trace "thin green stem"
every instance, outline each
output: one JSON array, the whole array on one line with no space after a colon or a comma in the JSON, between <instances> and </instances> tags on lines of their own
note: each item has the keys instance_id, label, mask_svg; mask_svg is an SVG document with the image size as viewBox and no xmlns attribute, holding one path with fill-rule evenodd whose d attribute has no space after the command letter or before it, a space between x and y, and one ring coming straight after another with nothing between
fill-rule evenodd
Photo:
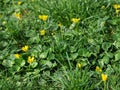
<instances>
[{"instance_id":1,"label":"thin green stem","mask_svg":"<svg viewBox=\"0 0 120 90\"><path fill-rule=\"evenodd\" d=\"M106 81L104 81L104 90L108 90L106 88Z\"/></svg>"}]
</instances>

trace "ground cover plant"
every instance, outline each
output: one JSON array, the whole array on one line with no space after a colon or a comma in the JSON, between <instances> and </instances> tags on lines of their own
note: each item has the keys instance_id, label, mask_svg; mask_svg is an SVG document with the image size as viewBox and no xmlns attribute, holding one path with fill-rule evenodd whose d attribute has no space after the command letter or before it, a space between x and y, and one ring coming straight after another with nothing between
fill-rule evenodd
<instances>
[{"instance_id":1,"label":"ground cover plant","mask_svg":"<svg viewBox=\"0 0 120 90\"><path fill-rule=\"evenodd\" d=\"M3 90L65 90L119 90L120 88L120 34L120 0L0 0L0 89Z\"/></svg>"}]
</instances>

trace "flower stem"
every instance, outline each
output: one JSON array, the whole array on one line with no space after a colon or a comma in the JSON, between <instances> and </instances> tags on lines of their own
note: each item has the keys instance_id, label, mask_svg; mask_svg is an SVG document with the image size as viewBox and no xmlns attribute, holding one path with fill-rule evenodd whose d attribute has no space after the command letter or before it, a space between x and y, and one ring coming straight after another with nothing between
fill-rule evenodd
<instances>
[{"instance_id":1,"label":"flower stem","mask_svg":"<svg viewBox=\"0 0 120 90\"><path fill-rule=\"evenodd\" d=\"M106 81L104 81L104 90L108 90L106 88Z\"/></svg>"}]
</instances>

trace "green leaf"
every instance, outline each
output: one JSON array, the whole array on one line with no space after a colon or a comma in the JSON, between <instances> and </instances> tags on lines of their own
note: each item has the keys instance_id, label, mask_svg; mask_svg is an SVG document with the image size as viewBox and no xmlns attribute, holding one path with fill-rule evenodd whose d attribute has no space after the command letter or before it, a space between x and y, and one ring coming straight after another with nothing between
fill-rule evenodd
<instances>
[{"instance_id":1,"label":"green leaf","mask_svg":"<svg viewBox=\"0 0 120 90\"><path fill-rule=\"evenodd\" d=\"M20 65L21 67L25 65L25 60L21 60Z\"/></svg>"},{"instance_id":2,"label":"green leaf","mask_svg":"<svg viewBox=\"0 0 120 90\"><path fill-rule=\"evenodd\" d=\"M114 72L114 70L109 63L107 66L106 73L110 75L110 74Z\"/></svg>"},{"instance_id":3,"label":"green leaf","mask_svg":"<svg viewBox=\"0 0 120 90\"><path fill-rule=\"evenodd\" d=\"M55 54L51 53L48 55L48 60L54 60L55 58Z\"/></svg>"},{"instance_id":4,"label":"green leaf","mask_svg":"<svg viewBox=\"0 0 120 90\"><path fill-rule=\"evenodd\" d=\"M41 58L42 58L42 59L47 57L48 51L46 51L42 53L38 56Z\"/></svg>"},{"instance_id":5,"label":"green leaf","mask_svg":"<svg viewBox=\"0 0 120 90\"><path fill-rule=\"evenodd\" d=\"M16 66L14 66L10 68L9 67L9 72L13 74L15 74L16 71L17 73L20 69L20 66L14 65Z\"/></svg>"},{"instance_id":6,"label":"green leaf","mask_svg":"<svg viewBox=\"0 0 120 90\"><path fill-rule=\"evenodd\" d=\"M108 56L104 56L101 60L101 62L104 62L102 63L108 64L109 62L109 57Z\"/></svg>"},{"instance_id":7,"label":"green leaf","mask_svg":"<svg viewBox=\"0 0 120 90\"><path fill-rule=\"evenodd\" d=\"M72 60L75 60L78 56L80 54L76 53L72 53L70 57Z\"/></svg>"},{"instance_id":8,"label":"green leaf","mask_svg":"<svg viewBox=\"0 0 120 90\"><path fill-rule=\"evenodd\" d=\"M34 68L39 64L36 62L34 62L29 65L33 68Z\"/></svg>"},{"instance_id":9,"label":"green leaf","mask_svg":"<svg viewBox=\"0 0 120 90\"><path fill-rule=\"evenodd\" d=\"M34 30L27 30L26 33L26 37L32 37L36 36L36 31Z\"/></svg>"},{"instance_id":10,"label":"green leaf","mask_svg":"<svg viewBox=\"0 0 120 90\"><path fill-rule=\"evenodd\" d=\"M51 62L49 61L48 60L45 64L50 68L53 66Z\"/></svg>"},{"instance_id":11,"label":"green leaf","mask_svg":"<svg viewBox=\"0 0 120 90\"><path fill-rule=\"evenodd\" d=\"M4 40L5 41L0 41L0 48L3 48L8 46L6 45L10 44Z\"/></svg>"},{"instance_id":12,"label":"green leaf","mask_svg":"<svg viewBox=\"0 0 120 90\"><path fill-rule=\"evenodd\" d=\"M89 52L87 49L83 48L80 48L82 49L79 49L78 54L81 56L88 57L92 54L90 53Z\"/></svg>"},{"instance_id":13,"label":"green leaf","mask_svg":"<svg viewBox=\"0 0 120 90\"><path fill-rule=\"evenodd\" d=\"M118 49L120 46L120 41L116 41L115 44L115 45Z\"/></svg>"},{"instance_id":14,"label":"green leaf","mask_svg":"<svg viewBox=\"0 0 120 90\"><path fill-rule=\"evenodd\" d=\"M21 67L25 65L25 60L23 59L16 59L15 62L15 64Z\"/></svg>"},{"instance_id":15,"label":"green leaf","mask_svg":"<svg viewBox=\"0 0 120 90\"><path fill-rule=\"evenodd\" d=\"M17 71L16 72L20 70L20 66L16 65L12 67L13 71Z\"/></svg>"},{"instance_id":16,"label":"green leaf","mask_svg":"<svg viewBox=\"0 0 120 90\"><path fill-rule=\"evenodd\" d=\"M85 66L89 64L89 62L87 58L80 58L75 61L79 62L82 66Z\"/></svg>"},{"instance_id":17,"label":"green leaf","mask_svg":"<svg viewBox=\"0 0 120 90\"><path fill-rule=\"evenodd\" d=\"M75 46L71 46L70 49L71 54L72 53L76 52L77 48Z\"/></svg>"},{"instance_id":18,"label":"green leaf","mask_svg":"<svg viewBox=\"0 0 120 90\"><path fill-rule=\"evenodd\" d=\"M50 69L53 65L50 61L46 60L42 60L41 63L43 66L48 66Z\"/></svg>"},{"instance_id":19,"label":"green leaf","mask_svg":"<svg viewBox=\"0 0 120 90\"><path fill-rule=\"evenodd\" d=\"M106 53L106 54L109 58L113 58L113 53L109 52Z\"/></svg>"},{"instance_id":20,"label":"green leaf","mask_svg":"<svg viewBox=\"0 0 120 90\"><path fill-rule=\"evenodd\" d=\"M116 61L120 60L120 52L117 52L115 55L115 61Z\"/></svg>"},{"instance_id":21,"label":"green leaf","mask_svg":"<svg viewBox=\"0 0 120 90\"><path fill-rule=\"evenodd\" d=\"M37 43L39 43L40 39L39 35L32 37L28 40L29 45L30 44Z\"/></svg>"},{"instance_id":22,"label":"green leaf","mask_svg":"<svg viewBox=\"0 0 120 90\"><path fill-rule=\"evenodd\" d=\"M14 60L3 60L2 65L6 67L12 67L14 63Z\"/></svg>"},{"instance_id":23,"label":"green leaf","mask_svg":"<svg viewBox=\"0 0 120 90\"><path fill-rule=\"evenodd\" d=\"M98 62L101 68L105 67L104 66L104 62L100 59L99 58Z\"/></svg>"},{"instance_id":24,"label":"green leaf","mask_svg":"<svg viewBox=\"0 0 120 90\"><path fill-rule=\"evenodd\" d=\"M109 23L113 25L117 25L118 23L119 22L115 19L116 20L112 19L114 20L109 20Z\"/></svg>"},{"instance_id":25,"label":"green leaf","mask_svg":"<svg viewBox=\"0 0 120 90\"><path fill-rule=\"evenodd\" d=\"M108 51L108 50L111 46L111 43L107 42L103 42L102 46L103 50Z\"/></svg>"}]
</instances>

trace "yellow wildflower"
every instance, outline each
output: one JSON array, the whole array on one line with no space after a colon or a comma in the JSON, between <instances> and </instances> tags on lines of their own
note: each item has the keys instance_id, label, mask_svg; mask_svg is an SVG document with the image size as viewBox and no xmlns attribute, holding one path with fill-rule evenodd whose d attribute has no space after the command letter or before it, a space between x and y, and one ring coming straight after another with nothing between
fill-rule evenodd
<instances>
[{"instance_id":1,"label":"yellow wildflower","mask_svg":"<svg viewBox=\"0 0 120 90\"><path fill-rule=\"evenodd\" d=\"M40 35L43 36L44 36L46 32L44 31L46 30L40 30Z\"/></svg>"},{"instance_id":2,"label":"yellow wildflower","mask_svg":"<svg viewBox=\"0 0 120 90\"><path fill-rule=\"evenodd\" d=\"M46 21L48 19L48 15L39 15L39 19L44 20L42 21Z\"/></svg>"},{"instance_id":3,"label":"yellow wildflower","mask_svg":"<svg viewBox=\"0 0 120 90\"><path fill-rule=\"evenodd\" d=\"M116 10L116 14L118 15L120 10Z\"/></svg>"},{"instance_id":4,"label":"yellow wildflower","mask_svg":"<svg viewBox=\"0 0 120 90\"><path fill-rule=\"evenodd\" d=\"M73 18L70 20L74 23L76 23L80 21L80 18Z\"/></svg>"},{"instance_id":5,"label":"yellow wildflower","mask_svg":"<svg viewBox=\"0 0 120 90\"><path fill-rule=\"evenodd\" d=\"M32 56L29 56L27 62L30 64L34 62L35 60L34 56L30 57Z\"/></svg>"},{"instance_id":6,"label":"yellow wildflower","mask_svg":"<svg viewBox=\"0 0 120 90\"><path fill-rule=\"evenodd\" d=\"M20 11L19 13L15 13L13 14L17 17L16 18L20 20L21 18L21 16Z\"/></svg>"},{"instance_id":7,"label":"yellow wildflower","mask_svg":"<svg viewBox=\"0 0 120 90\"><path fill-rule=\"evenodd\" d=\"M101 74L102 81L104 81L104 83L107 79L107 75L105 74Z\"/></svg>"},{"instance_id":8,"label":"yellow wildflower","mask_svg":"<svg viewBox=\"0 0 120 90\"><path fill-rule=\"evenodd\" d=\"M14 54L16 58L20 58L20 54Z\"/></svg>"},{"instance_id":9,"label":"yellow wildflower","mask_svg":"<svg viewBox=\"0 0 120 90\"><path fill-rule=\"evenodd\" d=\"M22 51L26 51L24 52L28 51L28 48L30 48L26 45L27 46L22 47Z\"/></svg>"},{"instance_id":10,"label":"yellow wildflower","mask_svg":"<svg viewBox=\"0 0 120 90\"><path fill-rule=\"evenodd\" d=\"M81 68L83 66L79 63L77 64L78 68Z\"/></svg>"},{"instance_id":11,"label":"yellow wildflower","mask_svg":"<svg viewBox=\"0 0 120 90\"><path fill-rule=\"evenodd\" d=\"M21 5L23 3L19 1L18 4L19 5Z\"/></svg>"},{"instance_id":12,"label":"yellow wildflower","mask_svg":"<svg viewBox=\"0 0 120 90\"><path fill-rule=\"evenodd\" d=\"M120 9L120 5L116 4L112 6L116 9Z\"/></svg>"},{"instance_id":13,"label":"yellow wildflower","mask_svg":"<svg viewBox=\"0 0 120 90\"><path fill-rule=\"evenodd\" d=\"M95 70L98 72L102 72L102 69L98 66L97 65Z\"/></svg>"}]
</instances>

